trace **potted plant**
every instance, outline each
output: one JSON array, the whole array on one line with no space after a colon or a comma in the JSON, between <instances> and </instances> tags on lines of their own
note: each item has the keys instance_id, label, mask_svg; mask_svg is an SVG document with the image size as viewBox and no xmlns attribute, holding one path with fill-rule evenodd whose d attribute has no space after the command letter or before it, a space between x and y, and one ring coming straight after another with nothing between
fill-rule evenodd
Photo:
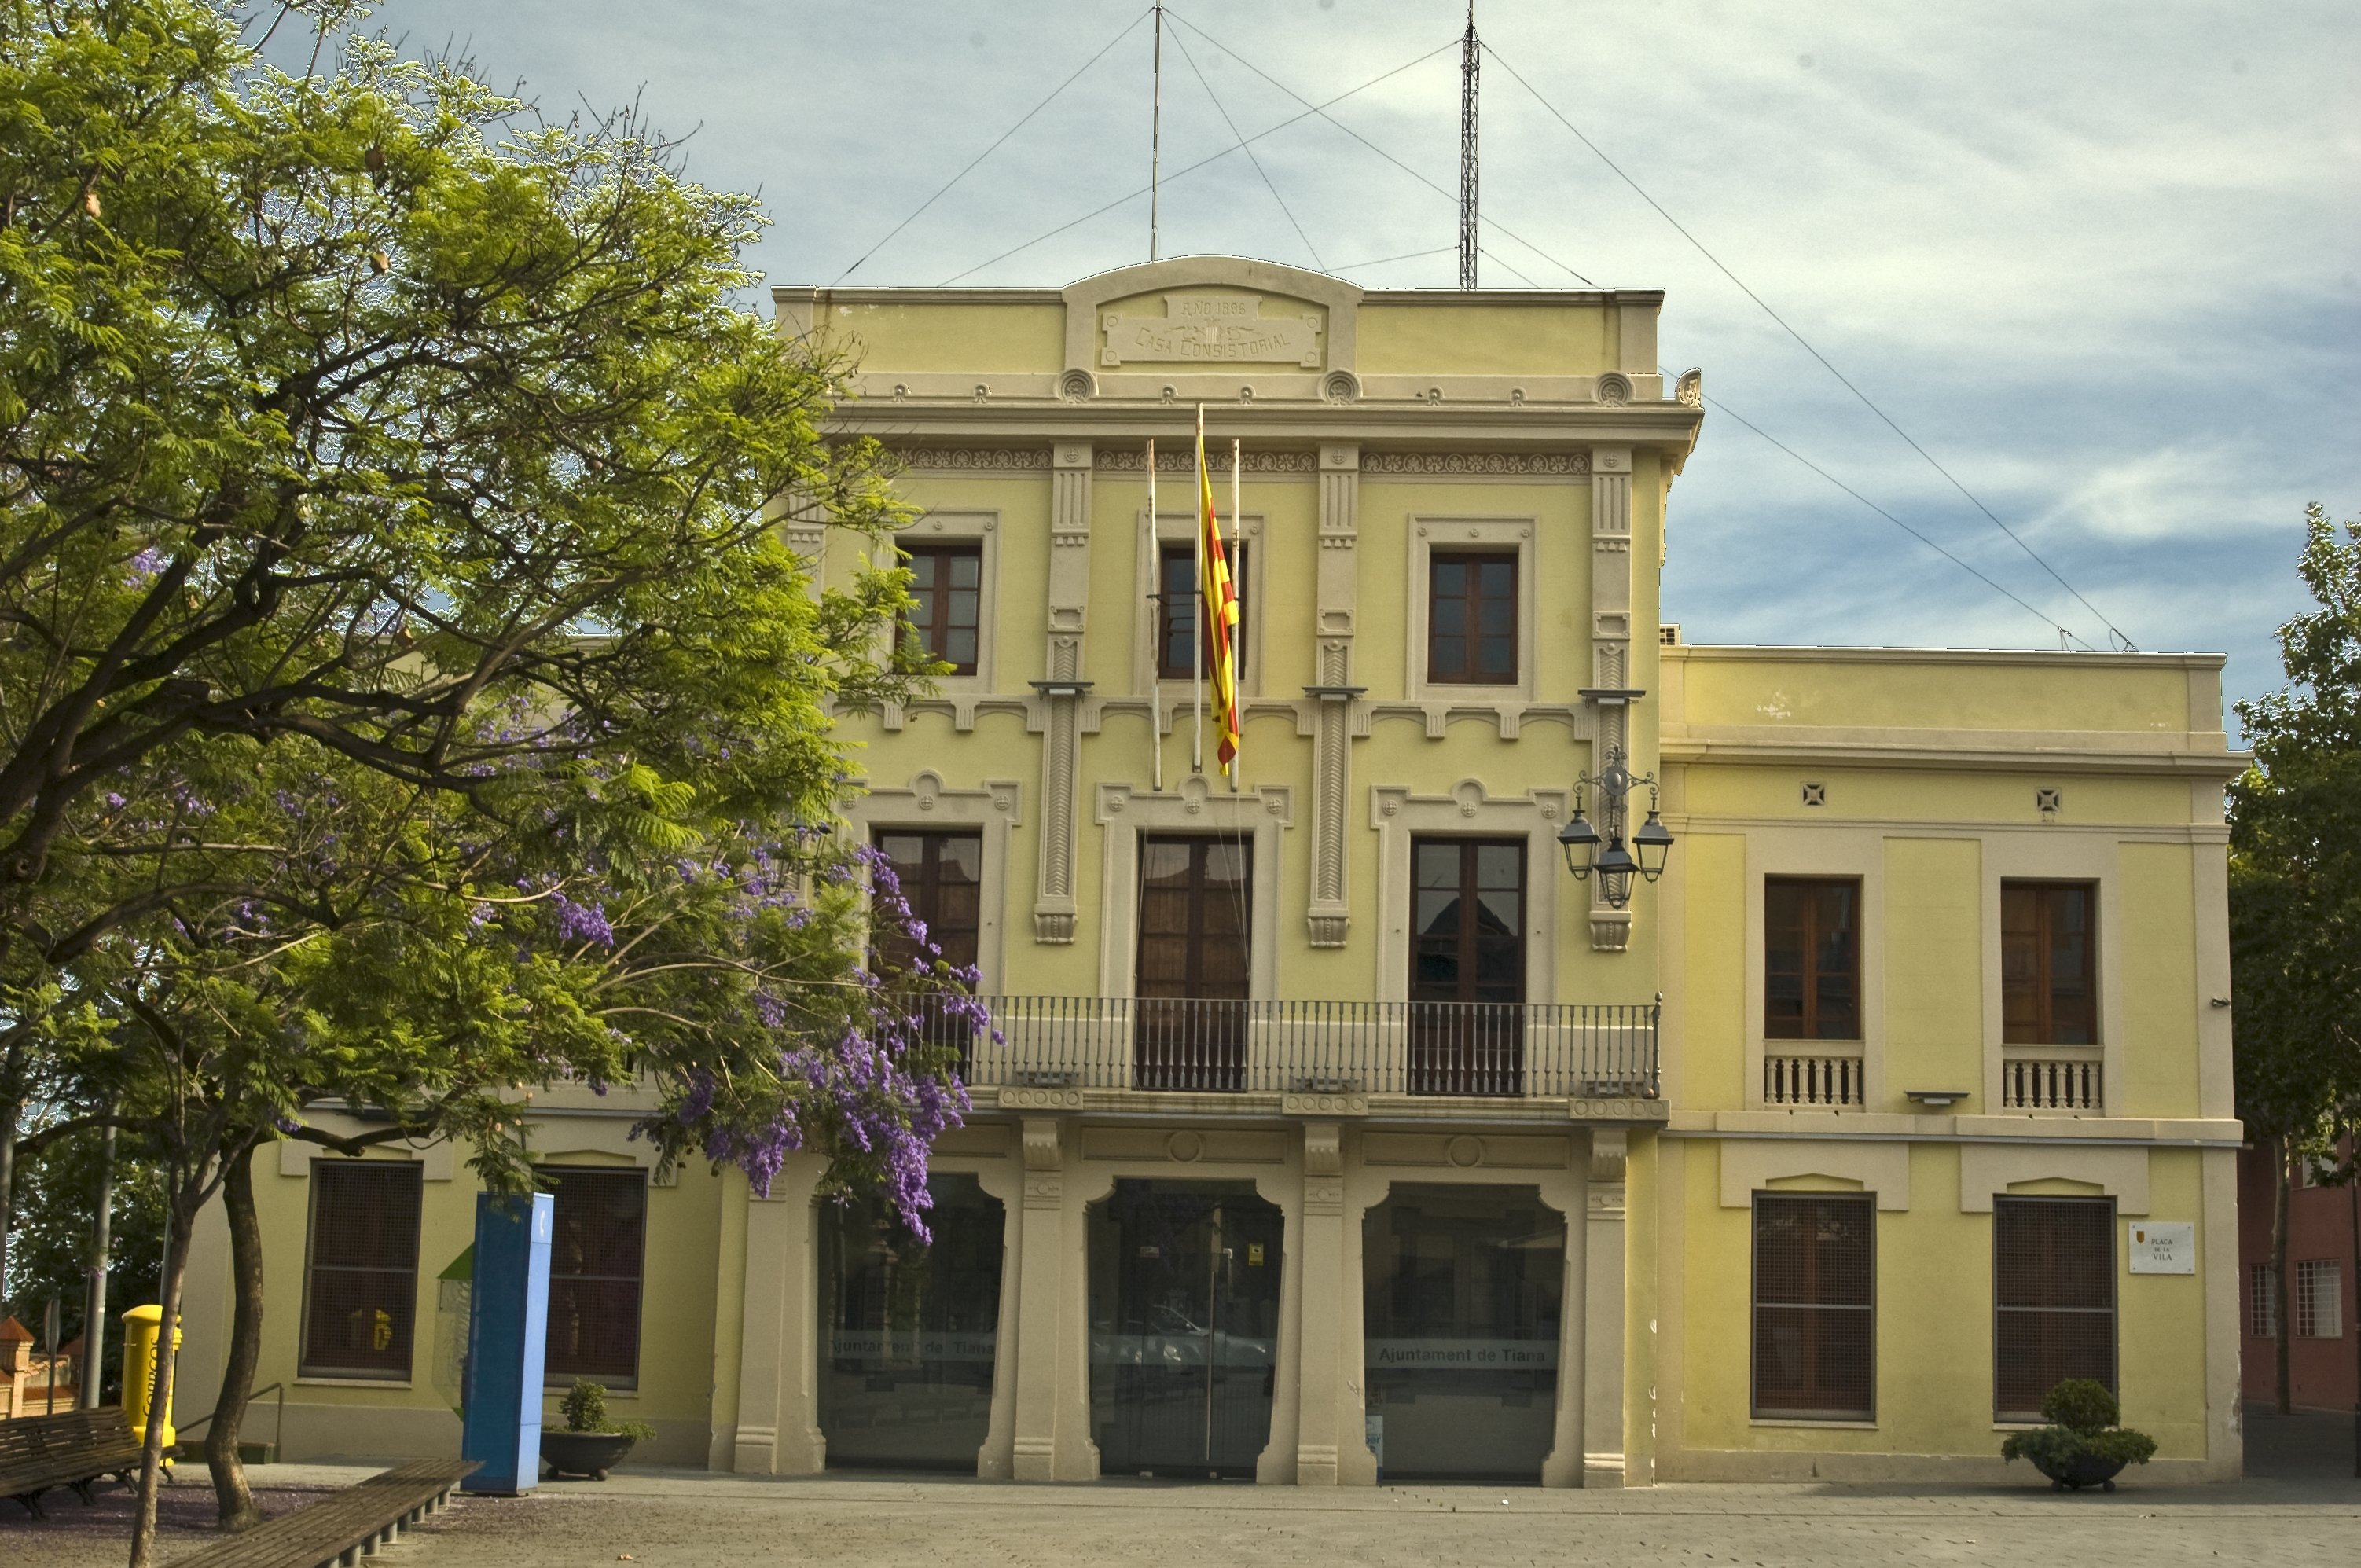
<instances>
[{"instance_id":1,"label":"potted plant","mask_svg":"<svg viewBox=\"0 0 2361 1568\"><path fill-rule=\"evenodd\" d=\"M2117 1425L2121 1410L2115 1396L2101 1383L2087 1379L2065 1379L2051 1389L2042 1401L2041 1413L2049 1425L2010 1435L2002 1445L2004 1462L2025 1458L2051 1481L2054 1490L2076 1490L2094 1485L2108 1492L2114 1491L2114 1476L2129 1464L2146 1464L2157 1449L2155 1441L2147 1435Z\"/></svg>"},{"instance_id":2,"label":"potted plant","mask_svg":"<svg viewBox=\"0 0 2361 1568\"><path fill-rule=\"evenodd\" d=\"M577 1377L561 1404L566 1426L561 1431L544 1431L541 1437L541 1455L554 1475L577 1475L598 1481L606 1480L609 1470L620 1464L636 1442L653 1437L653 1430L644 1422L611 1420L608 1415L605 1387L592 1379Z\"/></svg>"}]
</instances>

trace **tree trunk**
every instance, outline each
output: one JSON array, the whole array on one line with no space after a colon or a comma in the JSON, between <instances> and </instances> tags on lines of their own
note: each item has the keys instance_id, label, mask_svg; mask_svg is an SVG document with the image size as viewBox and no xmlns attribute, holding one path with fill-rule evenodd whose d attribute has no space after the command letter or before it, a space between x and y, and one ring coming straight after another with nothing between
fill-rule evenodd
<instances>
[{"instance_id":1,"label":"tree trunk","mask_svg":"<svg viewBox=\"0 0 2361 1568\"><path fill-rule=\"evenodd\" d=\"M241 1532L263 1521L252 1497L239 1452L243 1418L247 1411L261 1348L264 1281L260 1234L255 1204L249 1153L228 1159L223 1173L222 1198L229 1232L235 1308L224 1377L205 1443L205 1454L216 1496L219 1521L224 1531Z\"/></svg>"},{"instance_id":2,"label":"tree trunk","mask_svg":"<svg viewBox=\"0 0 2361 1568\"><path fill-rule=\"evenodd\" d=\"M2290 1334L2292 1326L2291 1298L2288 1276L2290 1207L2295 1154L2291 1139L2279 1139L2272 1238L2272 1271L2274 1281L2275 1350L2277 1409L2282 1416L2291 1413Z\"/></svg>"},{"instance_id":3,"label":"tree trunk","mask_svg":"<svg viewBox=\"0 0 2361 1568\"><path fill-rule=\"evenodd\" d=\"M165 1256L159 1299L161 1311L148 1417L144 1438L127 1568L153 1568L158 1496L162 1477L162 1432L177 1356L175 1345L188 1248L184 1241L193 1216L184 1212L184 1193L202 1192L203 1183L172 1181L167 1187Z\"/></svg>"},{"instance_id":4,"label":"tree trunk","mask_svg":"<svg viewBox=\"0 0 2361 1568\"><path fill-rule=\"evenodd\" d=\"M0 1072L0 1288L6 1279L10 1233L13 1222L13 1187L17 1122L21 1109L9 1074Z\"/></svg>"}]
</instances>

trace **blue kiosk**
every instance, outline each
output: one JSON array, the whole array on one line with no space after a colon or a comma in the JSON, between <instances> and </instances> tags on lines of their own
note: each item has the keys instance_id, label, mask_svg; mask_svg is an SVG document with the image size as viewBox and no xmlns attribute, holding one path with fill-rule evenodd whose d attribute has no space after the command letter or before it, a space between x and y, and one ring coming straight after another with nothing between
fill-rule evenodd
<instances>
[{"instance_id":1,"label":"blue kiosk","mask_svg":"<svg viewBox=\"0 0 2361 1568\"><path fill-rule=\"evenodd\" d=\"M513 1497L534 1487L539 1478L546 1321L555 1203L551 1194L478 1194L470 1299L470 1333L464 1384L463 1458L482 1464L463 1486L470 1493Z\"/></svg>"}]
</instances>

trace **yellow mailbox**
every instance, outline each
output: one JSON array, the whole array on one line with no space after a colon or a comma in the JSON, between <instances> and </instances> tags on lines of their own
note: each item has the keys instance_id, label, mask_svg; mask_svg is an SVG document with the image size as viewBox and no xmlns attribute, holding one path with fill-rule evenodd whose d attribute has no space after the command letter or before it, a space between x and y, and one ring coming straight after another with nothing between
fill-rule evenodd
<instances>
[{"instance_id":1,"label":"yellow mailbox","mask_svg":"<svg viewBox=\"0 0 2361 1568\"><path fill-rule=\"evenodd\" d=\"M155 1383L156 1360L162 1314L160 1305L148 1304L133 1308L122 1315L125 1325L124 1372L124 1406L128 1425L135 1435L144 1439L148 1418L150 1394ZM172 1422L171 1389L169 1381L162 1390L163 1410L162 1445L168 1455L177 1441ZM182 1333L176 1325L172 1344L176 1354L182 1341Z\"/></svg>"}]
</instances>

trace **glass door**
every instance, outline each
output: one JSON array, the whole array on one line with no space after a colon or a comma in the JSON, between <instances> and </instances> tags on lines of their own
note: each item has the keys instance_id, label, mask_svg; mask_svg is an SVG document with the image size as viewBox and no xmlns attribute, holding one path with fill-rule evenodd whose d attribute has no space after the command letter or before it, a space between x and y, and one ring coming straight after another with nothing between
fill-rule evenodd
<instances>
[{"instance_id":1,"label":"glass door","mask_svg":"<svg viewBox=\"0 0 2361 1568\"><path fill-rule=\"evenodd\" d=\"M1412 842L1414 906L1410 984L1409 1090L1414 1094L1514 1096L1523 1090L1525 981L1525 844L1522 839L1418 839Z\"/></svg>"},{"instance_id":2,"label":"glass door","mask_svg":"<svg viewBox=\"0 0 2361 1568\"><path fill-rule=\"evenodd\" d=\"M1237 1091L1246 1088L1246 1018L1249 976L1251 844L1242 839L1148 837L1141 840L1139 929L1137 969L1137 1020L1134 1043L1136 1087L1144 1090Z\"/></svg>"}]
</instances>

